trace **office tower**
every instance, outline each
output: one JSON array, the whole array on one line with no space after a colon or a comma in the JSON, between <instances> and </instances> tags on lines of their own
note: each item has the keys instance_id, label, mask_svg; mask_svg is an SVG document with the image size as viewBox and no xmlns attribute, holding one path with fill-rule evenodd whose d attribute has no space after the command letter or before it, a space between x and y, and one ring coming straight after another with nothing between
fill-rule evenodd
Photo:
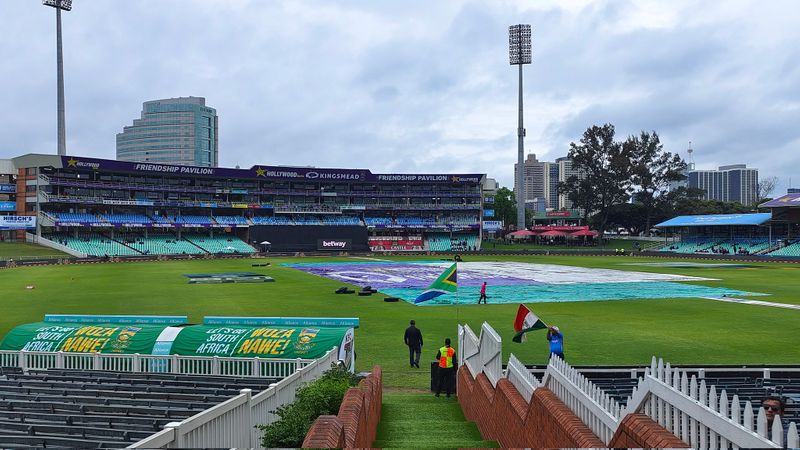
<instances>
[{"instance_id":1,"label":"office tower","mask_svg":"<svg viewBox=\"0 0 800 450\"><path fill-rule=\"evenodd\" d=\"M688 173L688 187L701 189L705 191L704 200L717 200L727 202L738 202L744 205L751 205L758 201L758 169L747 168L745 164L736 164L734 165L720 166L718 170L693 170Z\"/></svg>"},{"instance_id":2,"label":"office tower","mask_svg":"<svg viewBox=\"0 0 800 450\"><path fill-rule=\"evenodd\" d=\"M218 117L214 108L207 107L203 97L181 97L144 102L140 119L134 119L133 125L124 127L123 132L116 135L117 160L124 161L143 162L210 167L218 167Z\"/></svg>"}]
</instances>

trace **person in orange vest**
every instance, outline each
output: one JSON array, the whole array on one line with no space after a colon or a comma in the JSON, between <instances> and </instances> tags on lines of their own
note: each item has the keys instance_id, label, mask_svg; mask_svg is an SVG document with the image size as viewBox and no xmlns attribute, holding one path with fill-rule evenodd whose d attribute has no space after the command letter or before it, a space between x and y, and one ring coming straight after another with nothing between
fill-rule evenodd
<instances>
[{"instance_id":1,"label":"person in orange vest","mask_svg":"<svg viewBox=\"0 0 800 450\"><path fill-rule=\"evenodd\" d=\"M448 398L450 397L453 390L452 383L455 377L455 367L457 364L457 359L455 351L451 346L451 342L450 338L445 338L445 345L439 349L435 358L439 361L438 376L438 380L439 380L435 396L439 397L442 390L444 389Z\"/></svg>"}]
</instances>

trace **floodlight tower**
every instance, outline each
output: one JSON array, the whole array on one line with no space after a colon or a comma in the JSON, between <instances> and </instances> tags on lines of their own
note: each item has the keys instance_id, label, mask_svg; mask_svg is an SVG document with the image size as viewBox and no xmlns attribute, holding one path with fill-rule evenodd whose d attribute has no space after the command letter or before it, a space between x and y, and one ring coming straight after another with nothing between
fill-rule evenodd
<instances>
[{"instance_id":1,"label":"floodlight tower","mask_svg":"<svg viewBox=\"0 0 800 450\"><path fill-rule=\"evenodd\" d=\"M57 151L58 155L66 155L65 130L65 112L64 89L63 64L61 20L61 10L70 11L72 8L72 0L43 0L44 5L52 7L56 10L57 55L57 110L58 132L58 147Z\"/></svg>"},{"instance_id":2,"label":"floodlight tower","mask_svg":"<svg viewBox=\"0 0 800 450\"><path fill-rule=\"evenodd\" d=\"M524 175L524 142L525 130L523 126L523 87L522 66L525 64L531 64L532 59L531 30L531 26L527 24L518 24L509 27L509 55L510 65L518 65L519 69L519 97L518 128L517 132L518 138L518 160L516 177L517 183L517 230L525 229L525 198Z\"/></svg>"}]
</instances>

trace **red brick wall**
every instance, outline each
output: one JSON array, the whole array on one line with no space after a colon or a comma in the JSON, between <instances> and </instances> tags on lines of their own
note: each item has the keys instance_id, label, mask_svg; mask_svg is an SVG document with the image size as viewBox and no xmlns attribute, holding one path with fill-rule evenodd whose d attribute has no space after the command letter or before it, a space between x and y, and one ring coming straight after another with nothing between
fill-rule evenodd
<instances>
[{"instance_id":1,"label":"red brick wall","mask_svg":"<svg viewBox=\"0 0 800 450\"><path fill-rule=\"evenodd\" d=\"M499 380L496 388L492 387L487 377L482 373L474 380L467 368L463 365L458 372L459 385L458 398L467 419L476 422L484 439L496 440L504 447L534 447L541 448L578 447L587 448L606 447L598 437L547 388L538 388L529 404L506 378Z\"/></svg>"},{"instance_id":2,"label":"red brick wall","mask_svg":"<svg viewBox=\"0 0 800 450\"><path fill-rule=\"evenodd\" d=\"M608 447L617 448L627 447L634 448L688 448L689 446L673 434L661 426L646 415L642 414L629 414L623 420Z\"/></svg>"},{"instance_id":3,"label":"red brick wall","mask_svg":"<svg viewBox=\"0 0 800 450\"><path fill-rule=\"evenodd\" d=\"M345 394L337 416L320 416L312 425L303 442L303 448L367 448L371 446L376 434L381 412L382 398L382 372L380 366L375 366L369 376L362 380L357 387L349 389Z\"/></svg>"},{"instance_id":4,"label":"red brick wall","mask_svg":"<svg viewBox=\"0 0 800 450\"><path fill-rule=\"evenodd\" d=\"M337 416L329 415L324 415L318 417L312 425L303 442L303 448L344 448L344 428L341 422Z\"/></svg>"}]
</instances>

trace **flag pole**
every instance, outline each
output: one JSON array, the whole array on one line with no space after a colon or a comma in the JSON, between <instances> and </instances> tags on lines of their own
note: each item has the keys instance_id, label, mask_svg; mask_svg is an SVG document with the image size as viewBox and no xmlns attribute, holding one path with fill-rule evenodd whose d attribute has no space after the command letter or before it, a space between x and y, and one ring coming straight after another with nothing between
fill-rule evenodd
<instances>
[{"instance_id":1,"label":"flag pole","mask_svg":"<svg viewBox=\"0 0 800 450\"><path fill-rule=\"evenodd\" d=\"M457 260L455 263L456 267L456 302L457 320L457 324L460 324L459 319L459 310L458 283Z\"/></svg>"}]
</instances>

